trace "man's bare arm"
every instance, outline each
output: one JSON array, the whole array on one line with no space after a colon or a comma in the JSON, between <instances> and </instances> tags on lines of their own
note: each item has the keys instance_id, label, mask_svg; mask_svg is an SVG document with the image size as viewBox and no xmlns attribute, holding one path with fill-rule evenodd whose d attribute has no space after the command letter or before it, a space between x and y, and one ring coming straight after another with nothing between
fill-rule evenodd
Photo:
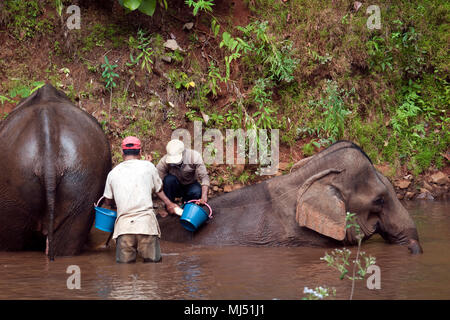
<instances>
[{"instance_id":1,"label":"man's bare arm","mask_svg":"<svg viewBox=\"0 0 450 320\"><path fill-rule=\"evenodd\" d=\"M167 211L171 214L175 214L175 208L179 206L177 205L170 200L165 194L163 190L160 190L162 191L156 193L159 198L163 201L166 206Z\"/></svg>"}]
</instances>

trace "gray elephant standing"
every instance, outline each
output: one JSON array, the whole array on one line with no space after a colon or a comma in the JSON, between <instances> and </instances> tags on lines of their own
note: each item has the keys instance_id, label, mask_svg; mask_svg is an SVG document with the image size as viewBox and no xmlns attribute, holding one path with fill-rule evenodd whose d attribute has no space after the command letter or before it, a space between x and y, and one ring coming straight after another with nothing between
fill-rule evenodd
<instances>
[{"instance_id":1,"label":"gray elephant standing","mask_svg":"<svg viewBox=\"0 0 450 320\"><path fill-rule=\"evenodd\" d=\"M107 174L111 168L111 156L109 143L99 124L92 116L73 105L66 95L50 85L45 85L19 104L0 126L0 250L24 250L38 248L44 250L47 238L47 249L51 261L57 255L74 255L80 252L86 240L94 219L93 204L102 194Z\"/></svg>"},{"instance_id":2,"label":"gray elephant standing","mask_svg":"<svg viewBox=\"0 0 450 320\"><path fill-rule=\"evenodd\" d=\"M196 244L223 245L310 246L333 246L345 244L356 244L357 240L354 228L346 229L346 212L357 213L356 218L366 239L376 233L380 233L383 238L392 243L407 245L412 253L422 252L416 227L414 222L405 208L400 203L390 182L375 169L367 155L354 143L346 141L339 141L321 152L296 164L290 174L273 178L258 184L237 190L214 198L209 202L214 212L214 218L194 233L183 230L175 217L160 219L163 240L189 242Z\"/></svg>"}]
</instances>

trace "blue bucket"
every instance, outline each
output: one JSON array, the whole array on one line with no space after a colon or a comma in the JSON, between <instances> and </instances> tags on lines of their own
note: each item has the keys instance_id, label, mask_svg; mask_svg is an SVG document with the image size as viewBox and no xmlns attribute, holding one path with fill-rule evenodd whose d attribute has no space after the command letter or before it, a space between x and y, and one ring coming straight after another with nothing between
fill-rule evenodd
<instances>
[{"instance_id":1,"label":"blue bucket","mask_svg":"<svg viewBox=\"0 0 450 320\"><path fill-rule=\"evenodd\" d=\"M114 228L114 226L117 215L116 211L111 210L104 208L95 206L95 227L100 230L107 232L113 232Z\"/></svg>"},{"instance_id":2,"label":"blue bucket","mask_svg":"<svg viewBox=\"0 0 450 320\"><path fill-rule=\"evenodd\" d=\"M192 202L198 202L198 200L192 200L184 205L182 216L180 217L180 222L185 229L192 232L196 231L206 220L212 216L212 211L209 205L205 204L210 210L209 216L204 209L198 205Z\"/></svg>"}]
</instances>

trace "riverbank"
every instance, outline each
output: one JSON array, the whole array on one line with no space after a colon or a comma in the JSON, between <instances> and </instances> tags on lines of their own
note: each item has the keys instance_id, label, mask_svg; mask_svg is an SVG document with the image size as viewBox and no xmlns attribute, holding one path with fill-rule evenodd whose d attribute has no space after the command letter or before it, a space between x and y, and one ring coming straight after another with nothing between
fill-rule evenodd
<instances>
[{"instance_id":1,"label":"riverbank","mask_svg":"<svg viewBox=\"0 0 450 320\"><path fill-rule=\"evenodd\" d=\"M375 165L393 184L400 199L448 199L450 166L448 95L448 34L443 17L449 17L449 6L433 0L425 4L415 1L400 6L394 1L387 1L381 8L382 25L380 30L367 29L367 5L355 6L356 2L344 0L330 2L261 0L255 1L216 1L212 14L201 12L197 15L181 0L170 1L168 9L158 7L152 18L137 11L127 14L117 1L71 1L80 7L81 29L67 29L69 16L64 9L59 17L52 1L8 1L0 3L0 119L6 117L19 101L47 81L66 93L75 105L91 114L99 121L111 143L114 164L121 162L120 141L127 135L136 135L143 141L145 154L152 156L155 164L165 153L165 146L175 128L186 128L193 134L193 121L201 121L204 129L220 130L255 127L280 129L280 167L277 174L287 174L294 163L322 150L334 140L343 139L354 141L369 155ZM259 176L257 165L212 165L208 167L212 180L211 195L231 191L268 178ZM114 67L116 87L110 90L102 76L105 57ZM233 40L243 45L239 52L233 51ZM67 8L69 1L62 1Z\"/></svg>"}]
</instances>

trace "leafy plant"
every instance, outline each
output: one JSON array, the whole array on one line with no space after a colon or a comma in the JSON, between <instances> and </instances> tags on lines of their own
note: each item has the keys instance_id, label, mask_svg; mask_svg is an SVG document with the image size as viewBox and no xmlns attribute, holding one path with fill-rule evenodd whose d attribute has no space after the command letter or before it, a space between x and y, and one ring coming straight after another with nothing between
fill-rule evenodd
<instances>
[{"instance_id":1,"label":"leafy plant","mask_svg":"<svg viewBox=\"0 0 450 320\"><path fill-rule=\"evenodd\" d=\"M119 77L119 75L113 71L117 67L116 63L115 65L111 65L106 55L105 55L104 59L105 63L100 66L103 68L102 77L105 82L105 87L110 93L109 113L108 116L108 127L111 122L111 115L112 99L112 95L113 89L117 86L114 80L114 78Z\"/></svg>"},{"instance_id":2,"label":"leafy plant","mask_svg":"<svg viewBox=\"0 0 450 320\"><path fill-rule=\"evenodd\" d=\"M389 70L393 70L393 57L392 50L386 44L386 40L382 37L376 35L367 41L366 45L368 54L370 56L369 63L369 68L379 72L381 71L384 72L389 69Z\"/></svg>"},{"instance_id":3,"label":"leafy plant","mask_svg":"<svg viewBox=\"0 0 450 320\"><path fill-rule=\"evenodd\" d=\"M137 39L131 36L129 38L128 43L130 47L131 47L133 51L137 51L136 57L133 57L133 52L130 52L130 59L131 63L127 63L127 66L132 66L136 65L140 63L142 70L146 69L148 73L152 73L153 63L152 56L154 51L150 47L150 37L147 37L145 32L141 29L139 29L137 35Z\"/></svg>"},{"instance_id":4,"label":"leafy plant","mask_svg":"<svg viewBox=\"0 0 450 320\"><path fill-rule=\"evenodd\" d=\"M276 125L277 121L275 114L275 109L271 108L272 102L271 95L272 97L272 92L270 89L272 84L269 79L262 78L257 80L251 91L251 96L253 100L256 104L258 110L252 116L257 119L256 124L259 128L268 129L272 129Z\"/></svg>"},{"instance_id":5,"label":"leafy plant","mask_svg":"<svg viewBox=\"0 0 450 320\"><path fill-rule=\"evenodd\" d=\"M225 79L221 76L219 68L215 65L213 61L211 61L209 66L208 69L208 83L209 88L214 96L217 96L217 90L219 89L218 82L225 82Z\"/></svg>"},{"instance_id":6,"label":"leafy plant","mask_svg":"<svg viewBox=\"0 0 450 320\"><path fill-rule=\"evenodd\" d=\"M250 51L254 54L255 62L259 61L267 68L266 71L268 77L272 80L290 82L294 79L293 74L294 71L299 62L298 59L293 58L293 42L288 40L278 41L272 36L269 36L268 31L268 21L256 21L244 27L237 27L244 35L244 40L241 39L242 42L246 43Z\"/></svg>"},{"instance_id":7,"label":"leafy plant","mask_svg":"<svg viewBox=\"0 0 450 320\"><path fill-rule=\"evenodd\" d=\"M21 41L32 38L36 35L55 28L49 19L41 18L44 11L43 4L39 1L34 0L30 1L12 0L8 1L3 1L5 6L1 8L8 17L6 21L8 29L16 39Z\"/></svg>"},{"instance_id":8,"label":"leafy plant","mask_svg":"<svg viewBox=\"0 0 450 320\"><path fill-rule=\"evenodd\" d=\"M240 58L241 56L241 52L246 53L251 49L250 45L246 42L240 38L233 38L229 32L223 32L222 36L222 40L219 45L220 48L225 47L232 53L225 57L226 73L225 81L229 80L230 76L230 70L231 62Z\"/></svg>"},{"instance_id":9,"label":"leafy plant","mask_svg":"<svg viewBox=\"0 0 450 320\"><path fill-rule=\"evenodd\" d=\"M232 111L234 110L230 110L225 114L225 118L228 123L229 123L231 128L233 129L237 129L241 128L243 120L243 114L241 109L239 108L238 107L238 112Z\"/></svg>"},{"instance_id":10,"label":"leafy plant","mask_svg":"<svg viewBox=\"0 0 450 320\"><path fill-rule=\"evenodd\" d=\"M62 0L54 0L55 6L57 12L60 17L62 16L62 12L63 6Z\"/></svg>"},{"instance_id":11,"label":"leafy plant","mask_svg":"<svg viewBox=\"0 0 450 320\"><path fill-rule=\"evenodd\" d=\"M308 49L308 53L311 55L312 59L322 65L326 64L331 61L333 57L327 53L325 54L327 55L323 56L320 55L315 51L309 48Z\"/></svg>"},{"instance_id":12,"label":"leafy plant","mask_svg":"<svg viewBox=\"0 0 450 320\"><path fill-rule=\"evenodd\" d=\"M5 96L1 95L0 96L0 103L3 105L5 101L9 102L13 102L14 101Z\"/></svg>"},{"instance_id":13,"label":"leafy plant","mask_svg":"<svg viewBox=\"0 0 450 320\"><path fill-rule=\"evenodd\" d=\"M214 37L217 37L220 30L220 25L217 20L217 19L213 17L211 21L211 30L213 33Z\"/></svg>"},{"instance_id":14,"label":"leafy plant","mask_svg":"<svg viewBox=\"0 0 450 320\"><path fill-rule=\"evenodd\" d=\"M114 82L114 78L119 77L119 75L113 71L117 67L116 63L115 65L111 65L106 55L104 58L105 63L100 66L103 68L102 77L105 83L105 86L107 90L112 91L112 89L116 87L118 85Z\"/></svg>"},{"instance_id":15,"label":"leafy plant","mask_svg":"<svg viewBox=\"0 0 450 320\"><path fill-rule=\"evenodd\" d=\"M185 113L186 118L188 118L188 120L192 122L197 121L203 121L203 118L200 117L196 115L197 113L197 111L195 110L190 110Z\"/></svg>"},{"instance_id":16,"label":"leafy plant","mask_svg":"<svg viewBox=\"0 0 450 320\"><path fill-rule=\"evenodd\" d=\"M208 124L213 124L217 127L219 127L223 126L225 120L224 116L221 115L216 113L213 113L209 115L209 119Z\"/></svg>"},{"instance_id":17,"label":"leafy plant","mask_svg":"<svg viewBox=\"0 0 450 320\"><path fill-rule=\"evenodd\" d=\"M192 0L185 0L185 2L189 7L193 7L193 15L196 16L200 10L203 11L208 12L212 12L212 8L214 5L213 0L196 0L198 1Z\"/></svg>"},{"instance_id":18,"label":"leafy plant","mask_svg":"<svg viewBox=\"0 0 450 320\"><path fill-rule=\"evenodd\" d=\"M174 69L170 71L168 75L169 79L169 80L177 90L193 88L195 88L195 83L185 72L179 71Z\"/></svg>"},{"instance_id":19,"label":"leafy plant","mask_svg":"<svg viewBox=\"0 0 450 320\"><path fill-rule=\"evenodd\" d=\"M25 98L29 97L32 93L45 85L45 82L41 81L36 81L31 83L31 86L29 86L21 84L9 90L9 94L10 98L15 98L17 95L21 98Z\"/></svg>"},{"instance_id":20,"label":"leafy plant","mask_svg":"<svg viewBox=\"0 0 450 320\"><path fill-rule=\"evenodd\" d=\"M175 114L173 110L169 110L167 113L167 119L171 129L174 130L178 127L177 126L174 120L175 116Z\"/></svg>"},{"instance_id":21,"label":"leafy plant","mask_svg":"<svg viewBox=\"0 0 450 320\"><path fill-rule=\"evenodd\" d=\"M317 125L317 131L323 142L328 142L332 143L342 138L344 133L346 116L351 113L346 107L343 97L346 97L354 91L346 92L345 90L339 89L336 83L328 79L325 94L326 94L325 98L321 98L318 102L311 101L310 105L318 107L323 116L321 120Z\"/></svg>"},{"instance_id":22,"label":"leafy plant","mask_svg":"<svg viewBox=\"0 0 450 320\"><path fill-rule=\"evenodd\" d=\"M356 220L356 214L347 212L346 219L346 230L350 228L354 228L358 245L356 257L353 263L353 269L352 276L347 275L349 272L351 251L347 248L339 249L333 249L330 255L326 252L324 257L320 258L320 260L325 261L327 265L339 271L341 280L346 278L352 281L352 286L350 296L350 300L352 300L354 291L355 280L363 280L367 274L368 268L376 263L376 258L372 256L368 256L363 252L360 251L363 235L360 226ZM308 294L307 299L320 299L324 298L326 293L330 290L319 287L320 291L308 289L306 286L304 292ZM335 295L335 289L333 292Z\"/></svg>"}]
</instances>

